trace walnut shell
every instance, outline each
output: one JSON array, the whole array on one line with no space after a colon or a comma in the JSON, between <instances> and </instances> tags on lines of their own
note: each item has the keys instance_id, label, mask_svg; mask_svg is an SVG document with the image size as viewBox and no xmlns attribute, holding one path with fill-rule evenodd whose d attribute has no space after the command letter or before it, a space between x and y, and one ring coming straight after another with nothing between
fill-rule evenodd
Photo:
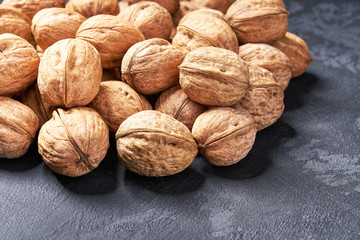
<instances>
[{"instance_id":1,"label":"walnut shell","mask_svg":"<svg viewBox=\"0 0 360 240\"><path fill-rule=\"evenodd\" d=\"M101 81L117 80L121 80L121 74L119 69L118 68L114 68L112 69L103 69L102 79Z\"/></svg>"},{"instance_id":2,"label":"walnut shell","mask_svg":"<svg viewBox=\"0 0 360 240\"><path fill-rule=\"evenodd\" d=\"M157 177L173 175L182 171L188 167L193 161L198 151L196 143L187 127L175 119L165 114L155 111L149 110L137 113L126 119L120 126L116 134L117 149L120 162L128 169L140 175Z\"/></svg>"},{"instance_id":3,"label":"walnut shell","mask_svg":"<svg viewBox=\"0 0 360 240\"><path fill-rule=\"evenodd\" d=\"M71 38L75 38L77 30L82 23L86 20L83 16L76 12L72 10L63 8L48 8L40 11L33 17L31 29L32 29L32 33L38 45L44 50L45 50L53 44L58 41L64 39Z\"/></svg>"},{"instance_id":4,"label":"walnut shell","mask_svg":"<svg viewBox=\"0 0 360 240\"><path fill-rule=\"evenodd\" d=\"M3 0L2 5L5 6L10 6L18 9L28 17L32 19L35 14L42 9L55 7L64 8L65 6L65 0Z\"/></svg>"},{"instance_id":5,"label":"walnut shell","mask_svg":"<svg viewBox=\"0 0 360 240\"><path fill-rule=\"evenodd\" d=\"M280 86L275 80L271 72L267 70L256 65L248 65L250 77L249 87L243 99L234 106L237 108L243 108L247 109L254 119L256 123L256 127L258 131L259 131L271 125L277 121L281 116L283 112L284 108L284 91Z\"/></svg>"},{"instance_id":6,"label":"walnut shell","mask_svg":"<svg viewBox=\"0 0 360 240\"><path fill-rule=\"evenodd\" d=\"M282 0L238 0L230 6L226 14L228 20L230 25L234 30L238 38L239 43L264 43L279 40L284 36L288 28L288 21L289 11L288 13Z\"/></svg>"},{"instance_id":7,"label":"walnut shell","mask_svg":"<svg viewBox=\"0 0 360 240\"><path fill-rule=\"evenodd\" d=\"M86 18L89 18L96 15L102 14L115 15L119 14L120 8L119 10L119 5L117 0L68 0L70 1L66 4L66 8L73 10L79 13Z\"/></svg>"},{"instance_id":8,"label":"walnut shell","mask_svg":"<svg viewBox=\"0 0 360 240\"><path fill-rule=\"evenodd\" d=\"M175 12L179 7L179 0L148 0L156 3L163 7L171 14L175 13ZM131 4L130 5L143 1L147 1L145 0L129 0L127 1Z\"/></svg>"},{"instance_id":9,"label":"walnut shell","mask_svg":"<svg viewBox=\"0 0 360 240\"><path fill-rule=\"evenodd\" d=\"M226 107L216 107L218 108L213 108L205 112L198 117L195 122L192 129L192 133L199 146L200 152L205 158L208 161L212 164L218 166L228 166L237 163L246 156L251 149L254 143L257 130L256 131L255 122L251 115L245 109L237 109Z\"/></svg>"},{"instance_id":10,"label":"walnut shell","mask_svg":"<svg viewBox=\"0 0 360 240\"><path fill-rule=\"evenodd\" d=\"M185 93L180 86L175 86L165 91L161 94L156 102L155 106L155 110L156 110L169 115L181 122L191 130L195 120L200 114L207 110L206 106L199 104L191 100Z\"/></svg>"},{"instance_id":11,"label":"walnut shell","mask_svg":"<svg viewBox=\"0 0 360 240\"><path fill-rule=\"evenodd\" d=\"M103 68L116 68L121 66L121 61L124 55L129 48L136 43L145 40L144 36L138 28L128 21L117 16L105 15L97 15L86 20L79 28L76 35L76 38L90 42L100 53L102 65Z\"/></svg>"},{"instance_id":12,"label":"walnut shell","mask_svg":"<svg viewBox=\"0 0 360 240\"><path fill-rule=\"evenodd\" d=\"M236 0L193 0L192 2L201 6L212 9L218 10L225 14L228 9L235 1Z\"/></svg>"},{"instance_id":13,"label":"walnut shell","mask_svg":"<svg viewBox=\"0 0 360 240\"><path fill-rule=\"evenodd\" d=\"M34 82L37 76L38 72L38 68L40 60L38 55L35 49L29 42L22 38L13 34L6 33L0 35L0 96L7 95L12 95L12 94L27 88L29 86Z\"/></svg>"},{"instance_id":14,"label":"walnut shell","mask_svg":"<svg viewBox=\"0 0 360 240\"><path fill-rule=\"evenodd\" d=\"M77 39L64 39L66 40L61 40L54 44L45 51L39 66L38 85L41 94L46 102L53 106L63 106L69 108L75 106L84 106L91 102L99 91L102 73L101 63L99 54L95 48L89 43L85 41Z\"/></svg>"},{"instance_id":15,"label":"walnut shell","mask_svg":"<svg viewBox=\"0 0 360 240\"><path fill-rule=\"evenodd\" d=\"M241 58L235 53L226 49L211 47L203 47L191 51L185 58L183 62L180 66L180 84L186 94L194 101L204 105L215 106L230 106L238 102L244 95L248 87L249 79L249 74L247 66Z\"/></svg>"},{"instance_id":16,"label":"walnut shell","mask_svg":"<svg viewBox=\"0 0 360 240\"><path fill-rule=\"evenodd\" d=\"M182 63L184 56L182 52L174 47L166 40L158 38L154 38L138 43L131 47L125 55L121 67L122 79L128 83L133 88L137 91L144 94L152 94L160 92L174 85L178 82L179 74L178 66Z\"/></svg>"},{"instance_id":17,"label":"walnut shell","mask_svg":"<svg viewBox=\"0 0 360 240\"><path fill-rule=\"evenodd\" d=\"M36 136L37 131L39 126L38 119L34 112L30 108L19 102L10 98L4 97L0 97L0 158L10 158L8 159L17 158L23 156L27 151L30 145Z\"/></svg>"},{"instance_id":18,"label":"walnut shell","mask_svg":"<svg viewBox=\"0 0 360 240\"><path fill-rule=\"evenodd\" d=\"M60 109L55 110L51 119L43 125L39 133L38 142L38 150L47 166L56 173L72 177L80 176L88 173L95 169L104 158L109 147L109 131L106 124L98 113L91 109L82 107L74 108L67 111Z\"/></svg>"},{"instance_id":19,"label":"walnut shell","mask_svg":"<svg viewBox=\"0 0 360 240\"><path fill-rule=\"evenodd\" d=\"M130 116L138 112L145 110L151 110L153 107L149 108L149 104L144 103L145 99L140 98L139 94L134 91L130 86L125 83L118 81L107 81L101 83L99 92L93 101L88 106L92 108L98 112L103 118L108 125L111 132L116 132L122 122Z\"/></svg>"},{"instance_id":20,"label":"walnut shell","mask_svg":"<svg viewBox=\"0 0 360 240\"><path fill-rule=\"evenodd\" d=\"M248 63L251 64L257 65L264 68L268 70L273 74L275 79L284 90L286 89L291 79L292 66L290 60L283 52L278 49L267 44L263 44L257 43L259 44L246 44L239 47L239 56Z\"/></svg>"},{"instance_id":21,"label":"walnut shell","mask_svg":"<svg viewBox=\"0 0 360 240\"><path fill-rule=\"evenodd\" d=\"M169 39L173 26L172 18L169 12L164 8L158 4L154 2L147 1L143 1L132 5L120 13L118 16L133 23L143 34L146 39L154 38L158 38Z\"/></svg>"},{"instance_id":22,"label":"walnut shell","mask_svg":"<svg viewBox=\"0 0 360 240\"><path fill-rule=\"evenodd\" d=\"M312 59L310 55L308 46L307 46L306 42L296 35L289 32L287 32L285 36L281 39L271 44L273 46L279 49L288 56L292 64L292 77L294 78L299 76L303 74L312 61Z\"/></svg>"},{"instance_id":23,"label":"walnut shell","mask_svg":"<svg viewBox=\"0 0 360 240\"><path fill-rule=\"evenodd\" d=\"M192 2L182 1L181 1L178 9L173 15L173 23L174 27L177 27L181 19L188 13L199 9L200 7Z\"/></svg>"}]
</instances>

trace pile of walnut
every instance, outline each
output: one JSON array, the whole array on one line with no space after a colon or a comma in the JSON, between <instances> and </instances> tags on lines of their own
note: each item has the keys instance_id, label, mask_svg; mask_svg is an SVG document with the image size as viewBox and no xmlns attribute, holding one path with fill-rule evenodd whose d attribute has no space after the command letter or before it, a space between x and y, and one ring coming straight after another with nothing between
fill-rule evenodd
<instances>
[{"instance_id":1,"label":"pile of walnut","mask_svg":"<svg viewBox=\"0 0 360 240\"><path fill-rule=\"evenodd\" d=\"M306 43L296 35L287 32L289 15L282 0L194 0L190 1L166 0L143 1L137 0L125 0L119 3L115 0L70 0L65 6L65 0L4 0L0 7L0 158L17 158L25 154L38 132L38 150L47 165L57 173L69 176L81 176L95 169L104 158L109 148L109 138L115 135L119 160L128 169L138 174L148 176L167 176L181 172L191 164L199 151L209 163L219 166L232 165L244 158L252 148L257 132L273 124L281 115L284 109L284 91L292 78L301 75L312 61ZM154 95L158 97L154 109L146 98Z\"/></svg>"}]
</instances>

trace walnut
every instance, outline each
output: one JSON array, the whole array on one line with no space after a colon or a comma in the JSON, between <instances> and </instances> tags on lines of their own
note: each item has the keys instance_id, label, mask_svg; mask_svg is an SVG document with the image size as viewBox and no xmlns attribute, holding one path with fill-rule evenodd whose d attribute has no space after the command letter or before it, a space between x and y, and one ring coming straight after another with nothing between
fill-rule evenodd
<instances>
[{"instance_id":1,"label":"walnut","mask_svg":"<svg viewBox=\"0 0 360 240\"><path fill-rule=\"evenodd\" d=\"M164 8L157 3L148 1L144 1L132 5L120 13L118 16L133 23L143 34L146 39L155 38L160 38L169 39L173 26L172 18L169 12Z\"/></svg>"},{"instance_id":2,"label":"walnut","mask_svg":"<svg viewBox=\"0 0 360 240\"><path fill-rule=\"evenodd\" d=\"M236 35L226 21L222 20L218 15L214 16L213 14L209 14L209 11L204 12L200 10L196 10L186 15L180 22L177 28L177 33L173 39L172 44L177 47L189 51L201 47L211 46L218 47L234 51L234 52L238 53L238 46L239 46Z\"/></svg>"},{"instance_id":3,"label":"walnut","mask_svg":"<svg viewBox=\"0 0 360 240\"><path fill-rule=\"evenodd\" d=\"M31 29L32 29L32 33L38 45L44 50L45 50L53 44L58 41L64 39L71 38L75 38L77 30L82 23L86 20L83 16L76 12L72 10L63 8L48 8L40 11L33 17Z\"/></svg>"},{"instance_id":4,"label":"walnut","mask_svg":"<svg viewBox=\"0 0 360 240\"><path fill-rule=\"evenodd\" d=\"M79 13L86 18L89 18L96 15L102 14L115 15L119 14L119 5L117 0L68 0L70 1L66 4L66 8L73 10Z\"/></svg>"},{"instance_id":5,"label":"walnut","mask_svg":"<svg viewBox=\"0 0 360 240\"><path fill-rule=\"evenodd\" d=\"M148 0L156 3L165 8L171 14L175 13L175 12L179 7L179 0ZM129 0L127 1L131 4L130 5L146 0Z\"/></svg>"},{"instance_id":6,"label":"walnut","mask_svg":"<svg viewBox=\"0 0 360 240\"><path fill-rule=\"evenodd\" d=\"M262 44L258 43L256 44L246 44L239 47L239 56L248 63L251 64L257 65L266 69L273 73L275 79L285 91L291 79L292 66L290 60L283 52L278 49L267 44Z\"/></svg>"},{"instance_id":7,"label":"walnut","mask_svg":"<svg viewBox=\"0 0 360 240\"><path fill-rule=\"evenodd\" d=\"M11 159L20 157L24 155L27 151L30 145L33 141L36 135L39 126L38 119L34 112L30 108L19 102L10 98L4 97L0 97L0 158L7 158Z\"/></svg>"},{"instance_id":8,"label":"walnut","mask_svg":"<svg viewBox=\"0 0 360 240\"><path fill-rule=\"evenodd\" d=\"M79 28L76 35L76 38L90 42L100 53L102 65L103 68L116 68L121 66L121 61L124 55L129 48L136 43L145 40L144 36L138 28L128 21L117 16L105 15L97 15L86 20Z\"/></svg>"},{"instance_id":9,"label":"walnut","mask_svg":"<svg viewBox=\"0 0 360 240\"><path fill-rule=\"evenodd\" d=\"M121 74L119 69L118 68L114 68L112 69L103 69L102 79L101 81L117 80L121 80Z\"/></svg>"},{"instance_id":10,"label":"walnut","mask_svg":"<svg viewBox=\"0 0 360 240\"><path fill-rule=\"evenodd\" d=\"M178 9L173 15L173 23L174 27L178 26L179 23L182 18L188 13L196 10L200 8L200 7L192 2L182 1L181 1Z\"/></svg>"},{"instance_id":11,"label":"walnut","mask_svg":"<svg viewBox=\"0 0 360 240\"><path fill-rule=\"evenodd\" d=\"M193 0L192 2L201 6L212 9L218 10L225 14L227 10L235 1L235 0L198 0Z\"/></svg>"},{"instance_id":12,"label":"walnut","mask_svg":"<svg viewBox=\"0 0 360 240\"><path fill-rule=\"evenodd\" d=\"M248 87L249 79L249 74L247 66L241 58L235 53L226 49L211 47L203 47L191 51L185 58L183 62L180 66L180 84L189 98L201 104L212 106L230 106L238 102L244 95Z\"/></svg>"},{"instance_id":13,"label":"walnut","mask_svg":"<svg viewBox=\"0 0 360 240\"><path fill-rule=\"evenodd\" d=\"M294 34L287 32L285 36L281 39L271 44L273 46L279 49L288 56L292 64L292 77L294 78L299 76L303 74L312 61L312 59L310 55L308 46L307 46L306 42L299 37Z\"/></svg>"},{"instance_id":14,"label":"walnut","mask_svg":"<svg viewBox=\"0 0 360 240\"><path fill-rule=\"evenodd\" d=\"M34 82L37 76L38 72L38 68L40 60L38 55L35 49L29 42L22 38L13 34L4 33L6 34L0 34L0 96L7 95L12 95L12 94L27 88L29 86Z\"/></svg>"},{"instance_id":15,"label":"walnut","mask_svg":"<svg viewBox=\"0 0 360 240\"><path fill-rule=\"evenodd\" d=\"M72 177L80 176L90 172L96 168L105 156L109 147L109 131L107 126L98 113L91 109L83 107L78 107L66 111L60 108L54 111L51 119L43 125L39 133L38 142L38 150L47 166L56 173Z\"/></svg>"},{"instance_id":16,"label":"walnut","mask_svg":"<svg viewBox=\"0 0 360 240\"><path fill-rule=\"evenodd\" d=\"M180 86L175 86L167 90L162 93L157 100L155 106L155 110L169 115L181 122L185 125L191 130L195 120L200 114L207 110L206 106L199 104L191 100L185 93Z\"/></svg>"},{"instance_id":17,"label":"walnut","mask_svg":"<svg viewBox=\"0 0 360 240\"><path fill-rule=\"evenodd\" d=\"M145 98L140 98L140 95L133 90L130 86L125 83L118 81L107 81L101 83L99 92L93 101L88 106L92 108L98 112L103 118L108 125L111 132L116 132L123 121L130 116L138 112L145 110L151 110L153 107L149 108L150 104L144 102L147 101Z\"/></svg>"},{"instance_id":18,"label":"walnut","mask_svg":"<svg viewBox=\"0 0 360 240\"><path fill-rule=\"evenodd\" d=\"M216 107L218 108L213 108L205 112L198 117L195 122L192 129L192 133L196 141L197 141L200 152L205 158L208 161L212 164L218 166L228 166L237 163L246 156L251 149L254 143L257 130L256 131L255 122L251 115L245 109L237 109L226 107Z\"/></svg>"},{"instance_id":19,"label":"walnut","mask_svg":"<svg viewBox=\"0 0 360 240\"><path fill-rule=\"evenodd\" d=\"M23 38L28 41L31 45L35 46L35 42L31 32L31 20L27 16L17 9L13 8L14 7L0 5L0 34L5 33L11 33Z\"/></svg>"},{"instance_id":20,"label":"walnut","mask_svg":"<svg viewBox=\"0 0 360 240\"><path fill-rule=\"evenodd\" d=\"M259 131L271 125L277 121L280 117L283 112L284 108L284 92L280 86L275 80L271 72L267 70L256 65L248 65L250 76L250 84L248 89L244 97L240 102L235 105L236 108L243 108L247 109L254 119L256 123L257 130Z\"/></svg>"},{"instance_id":21,"label":"walnut","mask_svg":"<svg viewBox=\"0 0 360 240\"><path fill-rule=\"evenodd\" d=\"M155 111L149 110L137 113L126 119L120 126L116 134L117 149L120 162L128 169L140 175L157 177L173 175L182 171L188 167L193 161L198 151L196 143L187 127L173 118L165 114Z\"/></svg>"},{"instance_id":22,"label":"walnut","mask_svg":"<svg viewBox=\"0 0 360 240\"><path fill-rule=\"evenodd\" d=\"M89 43L85 41L77 39L67 39L59 41L47 49L44 54L40 63L38 79L38 86L41 94L46 102L53 106L63 106L67 108L78 106L86 105L91 102L99 91L102 73L101 63L99 54L95 48Z\"/></svg>"},{"instance_id":23,"label":"walnut","mask_svg":"<svg viewBox=\"0 0 360 240\"><path fill-rule=\"evenodd\" d=\"M184 56L182 52L174 47L166 40L158 38L154 38L138 43L131 47L125 55L121 67L122 79L128 83L133 88L137 91L144 94L152 94L160 92L174 85L178 82L179 72L178 66L182 63Z\"/></svg>"},{"instance_id":24,"label":"walnut","mask_svg":"<svg viewBox=\"0 0 360 240\"><path fill-rule=\"evenodd\" d=\"M31 19L32 19L35 14L42 9L55 7L64 8L65 6L65 0L3 0L2 5L5 6L10 6L18 9L27 16Z\"/></svg>"},{"instance_id":25,"label":"walnut","mask_svg":"<svg viewBox=\"0 0 360 240\"><path fill-rule=\"evenodd\" d=\"M288 13L282 0L238 0L230 6L226 14L228 20L230 25L234 30L240 43L256 43L261 42L265 43L281 39L287 31L288 27L288 21L289 11Z\"/></svg>"}]
</instances>

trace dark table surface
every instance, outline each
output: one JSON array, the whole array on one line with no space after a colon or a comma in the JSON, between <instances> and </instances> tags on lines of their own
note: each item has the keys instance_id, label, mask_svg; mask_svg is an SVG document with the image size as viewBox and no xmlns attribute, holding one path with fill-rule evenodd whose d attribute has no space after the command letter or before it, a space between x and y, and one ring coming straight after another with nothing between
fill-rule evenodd
<instances>
[{"instance_id":1,"label":"dark table surface","mask_svg":"<svg viewBox=\"0 0 360 240\"><path fill-rule=\"evenodd\" d=\"M80 178L70 178L54 174L45 165L38 154L36 144L32 145L28 153L19 160L0 160L0 239L198 239L360 239L360 233L360 79L360 2L344 0L286 0L286 6L291 13L288 30L300 36L309 44L314 62L303 76L293 80L287 90L285 99L286 109L280 120L271 127L258 133L254 147L248 156L239 163L230 167L214 167L198 156L188 170L174 176L159 179L141 177L125 170L116 158L116 149L113 141L107 157L94 172Z\"/></svg>"}]
</instances>

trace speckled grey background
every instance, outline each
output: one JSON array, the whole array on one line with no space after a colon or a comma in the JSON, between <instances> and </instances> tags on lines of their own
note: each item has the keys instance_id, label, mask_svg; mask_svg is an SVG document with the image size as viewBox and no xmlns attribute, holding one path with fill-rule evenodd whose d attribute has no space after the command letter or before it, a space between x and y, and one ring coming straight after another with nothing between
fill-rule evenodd
<instances>
[{"instance_id":1,"label":"speckled grey background","mask_svg":"<svg viewBox=\"0 0 360 240\"><path fill-rule=\"evenodd\" d=\"M299 35L308 42L314 62L303 76L292 81L286 92L286 109L280 120L270 128L258 133L255 145L248 157L234 166L222 168L210 166L199 156L188 170L175 176L157 179L140 177L127 171L118 163L113 142L108 155L99 168L86 176L73 179L54 174L44 164L37 153L36 145L32 146L28 154L19 160L0 160L0 239L360 239L360 93L360 61L360 0L285 0L287 7L290 12L289 30Z\"/></svg>"}]
</instances>

